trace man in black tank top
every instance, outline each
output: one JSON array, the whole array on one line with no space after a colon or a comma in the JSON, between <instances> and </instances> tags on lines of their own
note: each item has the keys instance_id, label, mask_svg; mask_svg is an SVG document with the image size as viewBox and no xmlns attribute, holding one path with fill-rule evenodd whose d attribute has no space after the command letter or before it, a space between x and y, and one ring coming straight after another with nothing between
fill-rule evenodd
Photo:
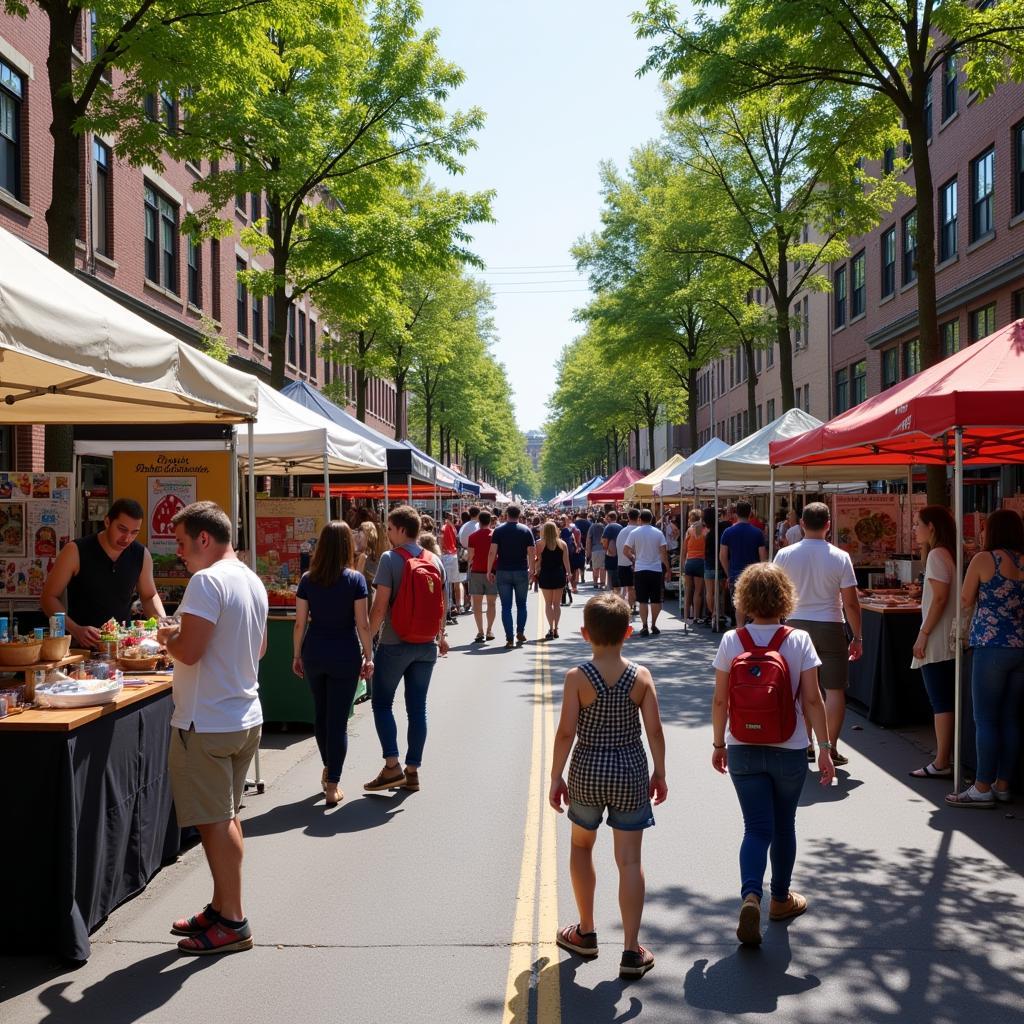
<instances>
[{"instance_id":1,"label":"man in black tank top","mask_svg":"<svg viewBox=\"0 0 1024 1024\"><path fill-rule=\"evenodd\" d=\"M165 612L154 582L152 557L147 549L136 540L144 515L143 506L131 499L118 499L111 506L100 533L77 539L62 549L46 581L41 598L41 605L45 615L66 611L66 629L74 639L76 646L92 648L98 644L100 635L98 627L111 618L121 622L128 621L134 594L138 594L147 616L163 617ZM66 610L62 599L66 590L67 596Z\"/></svg>"}]
</instances>

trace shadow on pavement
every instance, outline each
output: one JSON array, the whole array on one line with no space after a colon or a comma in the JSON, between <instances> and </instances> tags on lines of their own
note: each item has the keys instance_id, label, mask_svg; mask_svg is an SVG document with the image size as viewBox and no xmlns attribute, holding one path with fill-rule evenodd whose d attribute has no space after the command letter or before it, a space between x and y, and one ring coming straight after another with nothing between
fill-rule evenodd
<instances>
[{"instance_id":1,"label":"shadow on pavement","mask_svg":"<svg viewBox=\"0 0 1024 1024\"><path fill-rule=\"evenodd\" d=\"M300 830L306 835L323 838L346 833L355 833L386 825L402 812L402 804L411 794L403 789L393 793L364 795L359 787L335 808L326 808L323 803L323 795L319 792L297 801L277 806L263 813L244 820L243 827L246 838Z\"/></svg>"}]
</instances>

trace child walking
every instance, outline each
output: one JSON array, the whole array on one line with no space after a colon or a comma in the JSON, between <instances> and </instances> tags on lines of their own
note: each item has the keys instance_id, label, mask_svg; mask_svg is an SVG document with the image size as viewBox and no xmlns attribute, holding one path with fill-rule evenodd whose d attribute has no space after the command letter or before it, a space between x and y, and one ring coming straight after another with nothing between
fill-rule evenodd
<instances>
[{"instance_id":1,"label":"child walking","mask_svg":"<svg viewBox=\"0 0 1024 1024\"><path fill-rule=\"evenodd\" d=\"M584 957L596 957L599 950L594 916L595 872L592 854L598 828L607 809L607 822L613 832L615 858L619 873L619 902L625 942L619 972L622 978L641 977L654 966L654 957L638 940L645 894L641 852L643 830L654 825L651 800L660 805L667 797L664 738L654 683L649 670L622 658L622 645L631 632L629 605L616 594L606 593L591 598L584 607L582 633L592 648L592 660L567 672L560 720L554 744L549 803L559 813L566 802L572 827L570 871L580 921L559 930L555 941L562 948ZM641 737L641 717L654 762L654 773L649 775L647 758ZM575 736L577 740L570 765L568 787L562 775Z\"/></svg>"}]
</instances>

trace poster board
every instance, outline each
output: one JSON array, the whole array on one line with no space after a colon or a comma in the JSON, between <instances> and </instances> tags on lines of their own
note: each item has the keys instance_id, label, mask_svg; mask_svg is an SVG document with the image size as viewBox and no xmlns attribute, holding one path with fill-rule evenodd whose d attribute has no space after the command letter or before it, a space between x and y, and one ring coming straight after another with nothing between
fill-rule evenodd
<instances>
[{"instance_id":1,"label":"poster board","mask_svg":"<svg viewBox=\"0 0 1024 1024\"><path fill-rule=\"evenodd\" d=\"M301 573L301 558L304 546L308 554L315 543L325 523L325 508L323 500L303 498L263 498L256 501L256 571L267 587L270 604L275 607L294 606L295 600L294 588L298 583Z\"/></svg>"},{"instance_id":2,"label":"poster board","mask_svg":"<svg viewBox=\"0 0 1024 1024\"><path fill-rule=\"evenodd\" d=\"M901 515L900 496L896 494L867 494L863 495L835 495L833 513L833 543L849 553L855 566L881 566L901 550Z\"/></svg>"},{"instance_id":3,"label":"poster board","mask_svg":"<svg viewBox=\"0 0 1024 1024\"><path fill-rule=\"evenodd\" d=\"M41 594L44 582L59 552L70 541L72 475L65 473L1 472L0 477L0 594L10 597L37 597Z\"/></svg>"},{"instance_id":4,"label":"poster board","mask_svg":"<svg viewBox=\"0 0 1024 1024\"><path fill-rule=\"evenodd\" d=\"M156 451L113 452L113 490L115 498L131 498L142 504L145 514L138 540L149 548L153 559L154 577L158 585L185 586L188 576L176 555L176 546L169 520L177 510L196 500L212 500L231 514L231 476L230 453L226 451Z\"/></svg>"}]
</instances>

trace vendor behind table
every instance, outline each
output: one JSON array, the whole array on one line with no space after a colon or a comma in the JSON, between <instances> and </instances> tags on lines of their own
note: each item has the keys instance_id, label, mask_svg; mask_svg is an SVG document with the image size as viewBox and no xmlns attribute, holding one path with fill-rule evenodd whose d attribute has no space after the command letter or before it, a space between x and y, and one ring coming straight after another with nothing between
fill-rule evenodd
<instances>
[{"instance_id":1,"label":"vendor behind table","mask_svg":"<svg viewBox=\"0 0 1024 1024\"><path fill-rule=\"evenodd\" d=\"M166 614L154 580L152 558L149 551L136 539L141 528L145 510L133 499L119 498L112 504L104 521L104 529L96 534L76 539L61 551L44 585L41 600L41 608L47 616L66 611L66 628L80 647L95 648L100 640L100 626L111 618L123 623L130 618L132 600L136 591L147 616L161 618ZM63 599L66 591L66 609Z\"/></svg>"}]
</instances>

